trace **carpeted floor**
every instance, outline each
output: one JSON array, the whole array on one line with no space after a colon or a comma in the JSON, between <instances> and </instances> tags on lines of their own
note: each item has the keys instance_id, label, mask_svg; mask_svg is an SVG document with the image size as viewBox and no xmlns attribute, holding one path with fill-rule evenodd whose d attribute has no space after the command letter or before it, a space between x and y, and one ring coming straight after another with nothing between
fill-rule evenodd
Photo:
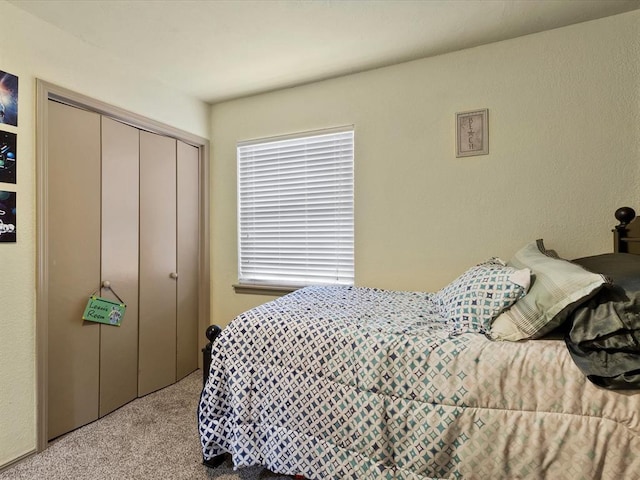
<instances>
[{"instance_id":1,"label":"carpeted floor","mask_svg":"<svg viewBox=\"0 0 640 480\"><path fill-rule=\"evenodd\" d=\"M57 439L43 452L32 456L0 473L0 480L123 480L146 479L188 480L211 479L227 480L290 479L291 477L278 475L258 467L234 471L229 460L213 470L203 466L197 429L196 409L202 384L202 372L198 370L176 384L132 402L101 419Z\"/></svg>"}]
</instances>

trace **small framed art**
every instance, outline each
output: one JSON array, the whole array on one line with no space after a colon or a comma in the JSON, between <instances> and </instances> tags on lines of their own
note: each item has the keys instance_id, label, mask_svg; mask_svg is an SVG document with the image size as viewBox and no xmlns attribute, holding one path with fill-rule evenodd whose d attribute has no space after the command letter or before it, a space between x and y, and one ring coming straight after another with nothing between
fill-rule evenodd
<instances>
[{"instance_id":1,"label":"small framed art","mask_svg":"<svg viewBox=\"0 0 640 480\"><path fill-rule=\"evenodd\" d=\"M456 113L456 157L462 157L480 155L484 155L489 153L488 144L488 109Z\"/></svg>"}]
</instances>

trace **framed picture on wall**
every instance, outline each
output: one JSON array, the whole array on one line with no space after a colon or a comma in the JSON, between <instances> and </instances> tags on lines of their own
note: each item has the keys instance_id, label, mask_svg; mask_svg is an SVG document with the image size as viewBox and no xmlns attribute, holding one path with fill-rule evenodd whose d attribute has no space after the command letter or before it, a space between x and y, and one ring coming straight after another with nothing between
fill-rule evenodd
<instances>
[{"instance_id":1,"label":"framed picture on wall","mask_svg":"<svg viewBox=\"0 0 640 480\"><path fill-rule=\"evenodd\" d=\"M16 184L17 157L16 152L17 136L15 133L3 131L0 130L0 182Z\"/></svg>"},{"instance_id":2,"label":"framed picture on wall","mask_svg":"<svg viewBox=\"0 0 640 480\"><path fill-rule=\"evenodd\" d=\"M14 126L18 126L18 77L12 74L0 70L0 124L5 124Z\"/></svg>"},{"instance_id":3,"label":"framed picture on wall","mask_svg":"<svg viewBox=\"0 0 640 480\"><path fill-rule=\"evenodd\" d=\"M0 242L7 242L16 243L16 192L12 192L0 190Z\"/></svg>"},{"instance_id":4,"label":"framed picture on wall","mask_svg":"<svg viewBox=\"0 0 640 480\"><path fill-rule=\"evenodd\" d=\"M456 113L456 157L463 157L479 155L484 155L489 153L488 144L488 109Z\"/></svg>"}]
</instances>

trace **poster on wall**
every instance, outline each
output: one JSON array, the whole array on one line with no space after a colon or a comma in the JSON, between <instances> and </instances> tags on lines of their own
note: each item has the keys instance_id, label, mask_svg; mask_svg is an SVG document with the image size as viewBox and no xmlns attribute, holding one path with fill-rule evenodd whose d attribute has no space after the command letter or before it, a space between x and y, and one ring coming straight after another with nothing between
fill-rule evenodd
<instances>
[{"instance_id":1,"label":"poster on wall","mask_svg":"<svg viewBox=\"0 0 640 480\"><path fill-rule=\"evenodd\" d=\"M0 190L0 243L7 242L16 242L16 192L4 191Z\"/></svg>"},{"instance_id":2,"label":"poster on wall","mask_svg":"<svg viewBox=\"0 0 640 480\"><path fill-rule=\"evenodd\" d=\"M16 126L18 125L18 77L9 73L0 70L0 124L4 124Z\"/></svg>"},{"instance_id":3,"label":"poster on wall","mask_svg":"<svg viewBox=\"0 0 640 480\"><path fill-rule=\"evenodd\" d=\"M0 182L16 184L17 159L16 148L17 144L16 140L17 136L15 133L0 131Z\"/></svg>"}]
</instances>

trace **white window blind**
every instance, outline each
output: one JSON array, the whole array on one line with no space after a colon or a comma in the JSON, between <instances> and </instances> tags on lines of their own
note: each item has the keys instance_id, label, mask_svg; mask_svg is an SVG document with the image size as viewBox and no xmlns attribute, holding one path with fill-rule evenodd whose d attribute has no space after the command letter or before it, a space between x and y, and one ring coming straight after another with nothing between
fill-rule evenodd
<instances>
[{"instance_id":1,"label":"white window blind","mask_svg":"<svg viewBox=\"0 0 640 480\"><path fill-rule=\"evenodd\" d=\"M237 148L238 165L239 225L239 282L243 284L300 286L322 284L354 284L354 220L353 183L354 134L353 128L322 131L308 134L240 143Z\"/></svg>"}]
</instances>

